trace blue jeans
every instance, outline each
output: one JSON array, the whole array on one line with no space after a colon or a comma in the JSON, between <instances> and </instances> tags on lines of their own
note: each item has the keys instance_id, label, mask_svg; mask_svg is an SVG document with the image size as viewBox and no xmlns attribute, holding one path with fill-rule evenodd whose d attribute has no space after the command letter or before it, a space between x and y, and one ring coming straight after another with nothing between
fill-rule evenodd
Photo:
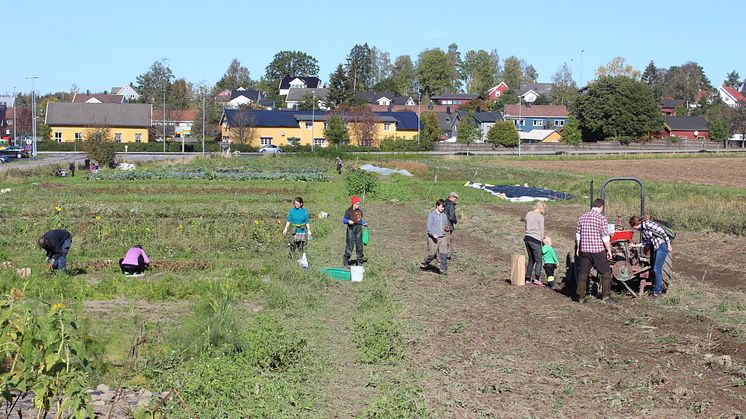
<instances>
[{"instance_id":1,"label":"blue jeans","mask_svg":"<svg viewBox=\"0 0 746 419\"><path fill-rule=\"evenodd\" d=\"M62 248L62 252L60 256L52 261L52 268L65 272L66 268L66 258L72 244L72 240L68 239L63 244Z\"/></svg>"},{"instance_id":2,"label":"blue jeans","mask_svg":"<svg viewBox=\"0 0 746 419\"><path fill-rule=\"evenodd\" d=\"M667 258L668 254L668 246L666 243L662 243L655 251L654 256L654 263L653 267L654 275L654 294L661 294L662 290L663 280L663 267Z\"/></svg>"}]
</instances>

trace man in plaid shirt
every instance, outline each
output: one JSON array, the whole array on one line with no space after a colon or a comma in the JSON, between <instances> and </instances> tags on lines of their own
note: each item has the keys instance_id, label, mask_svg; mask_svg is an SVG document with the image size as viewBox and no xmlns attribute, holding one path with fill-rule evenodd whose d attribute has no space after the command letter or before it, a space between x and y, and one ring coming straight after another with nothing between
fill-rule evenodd
<instances>
[{"instance_id":1,"label":"man in plaid shirt","mask_svg":"<svg viewBox=\"0 0 746 419\"><path fill-rule=\"evenodd\" d=\"M611 289L611 270L609 261L612 257L608 227L608 222L603 214L604 200L596 199L589 211L580 216L577 224L576 237L576 254L579 265L579 271L577 281L576 295L577 300L586 301L588 278L592 265L596 270L600 277L601 292L603 300L613 304L617 302L610 297Z\"/></svg>"}]
</instances>

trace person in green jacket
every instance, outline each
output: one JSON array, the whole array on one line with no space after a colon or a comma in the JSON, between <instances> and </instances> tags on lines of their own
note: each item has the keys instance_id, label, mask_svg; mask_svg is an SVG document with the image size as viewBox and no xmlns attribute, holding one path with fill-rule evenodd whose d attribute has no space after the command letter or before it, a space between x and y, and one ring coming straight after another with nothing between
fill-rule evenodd
<instances>
[{"instance_id":1,"label":"person in green jacket","mask_svg":"<svg viewBox=\"0 0 746 419\"><path fill-rule=\"evenodd\" d=\"M545 236L543 240L542 253L543 267L547 276L548 288L554 288L554 273L558 265L558 259L555 251L552 245L552 240L550 236Z\"/></svg>"}]
</instances>

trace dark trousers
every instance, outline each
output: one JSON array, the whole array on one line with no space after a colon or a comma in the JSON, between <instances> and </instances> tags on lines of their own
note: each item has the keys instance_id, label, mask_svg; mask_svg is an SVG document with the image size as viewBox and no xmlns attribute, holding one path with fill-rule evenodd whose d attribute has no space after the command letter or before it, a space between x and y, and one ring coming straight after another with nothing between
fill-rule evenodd
<instances>
[{"instance_id":1,"label":"dark trousers","mask_svg":"<svg viewBox=\"0 0 746 419\"><path fill-rule=\"evenodd\" d=\"M542 246L542 242L530 236L524 236L524 243L526 247L528 256L527 260L526 273L525 273L527 282L531 279L533 274L535 279L539 280L541 275L542 261L543 263L541 250Z\"/></svg>"},{"instance_id":2,"label":"dark trousers","mask_svg":"<svg viewBox=\"0 0 746 419\"><path fill-rule=\"evenodd\" d=\"M580 252L578 261L579 265L576 293L579 298L583 298L587 294L588 278L590 273L591 267L595 267L599 275L600 281L602 298L610 296L611 290L611 270L606 252L602 252L594 253Z\"/></svg>"},{"instance_id":3,"label":"dark trousers","mask_svg":"<svg viewBox=\"0 0 746 419\"><path fill-rule=\"evenodd\" d=\"M363 225L357 225L347 226L346 236L345 251L343 257L343 266L349 266L350 258L354 249L356 251L357 263L358 267L363 265L363 246L362 239Z\"/></svg>"},{"instance_id":4,"label":"dark trousers","mask_svg":"<svg viewBox=\"0 0 746 419\"><path fill-rule=\"evenodd\" d=\"M554 273L557 267L557 264L552 263L548 263L543 265L548 281L550 281L554 280Z\"/></svg>"},{"instance_id":5,"label":"dark trousers","mask_svg":"<svg viewBox=\"0 0 746 419\"><path fill-rule=\"evenodd\" d=\"M52 260L52 269L62 271L66 271L67 256L71 247L72 243L72 239L68 239L63 242L62 251L57 257Z\"/></svg>"},{"instance_id":6,"label":"dark trousers","mask_svg":"<svg viewBox=\"0 0 746 419\"><path fill-rule=\"evenodd\" d=\"M120 268L123 274L129 273L132 274L138 274L143 273L146 267L143 256L142 255L138 257L138 265L128 264L123 263L124 259L122 257L119 262Z\"/></svg>"}]
</instances>

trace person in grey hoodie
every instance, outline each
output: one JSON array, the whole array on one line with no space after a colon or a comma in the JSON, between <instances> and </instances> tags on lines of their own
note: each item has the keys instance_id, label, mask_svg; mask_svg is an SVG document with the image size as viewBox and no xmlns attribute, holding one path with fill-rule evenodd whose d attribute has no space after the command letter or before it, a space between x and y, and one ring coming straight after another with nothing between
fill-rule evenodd
<instances>
[{"instance_id":1,"label":"person in grey hoodie","mask_svg":"<svg viewBox=\"0 0 746 419\"><path fill-rule=\"evenodd\" d=\"M439 271L441 275L447 275L447 247L446 230L448 226L448 219L444 212L445 208L443 199L438 199L435 204L435 208L430 212L427 218L427 255L423 261L419 264L420 269L426 270L437 256L440 267Z\"/></svg>"}]
</instances>

